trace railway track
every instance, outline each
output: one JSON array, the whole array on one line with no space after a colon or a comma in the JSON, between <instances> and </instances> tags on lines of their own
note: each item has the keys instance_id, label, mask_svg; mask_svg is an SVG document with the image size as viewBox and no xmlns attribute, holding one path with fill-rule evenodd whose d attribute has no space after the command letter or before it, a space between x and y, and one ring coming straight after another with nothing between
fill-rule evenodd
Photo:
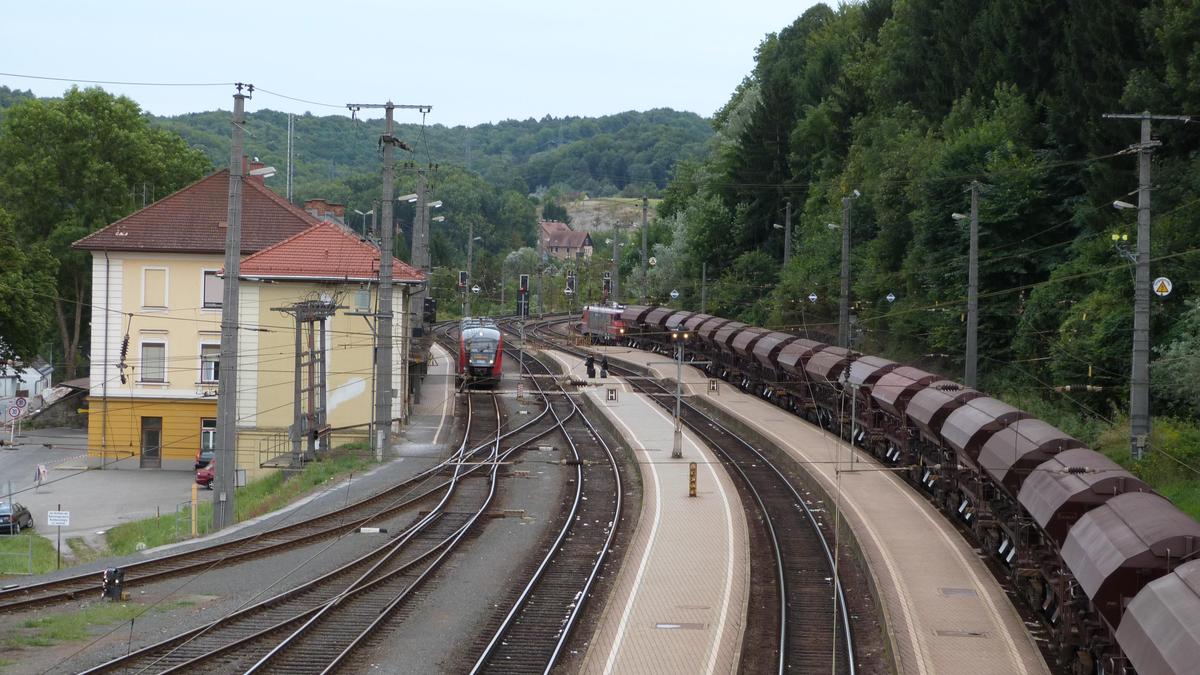
<instances>
[{"instance_id":1,"label":"railway track","mask_svg":"<svg viewBox=\"0 0 1200 675\"><path fill-rule=\"evenodd\" d=\"M450 462L448 458L408 479L376 494L327 513L307 520L195 549L123 566L126 587L147 582L203 572L219 565L226 565L293 549L298 546L344 535L364 526L394 517L423 503L445 485L442 475ZM99 593L95 571L0 591L0 613L9 613L73 600Z\"/></svg>"},{"instance_id":2,"label":"railway track","mask_svg":"<svg viewBox=\"0 0 1200 675\"><path fill-rule=\"evenodd\" d=\"M845 608L845 594L837 574L833 551L817 518L793 483L768 455L741 438L718 421L685 401L681 407L682 421L720 455L728 469L741 479L742 485L759 510L770 550L752 552L758 565L773 569L776 591L771 598L759 592L760 603L755 603L750 622L772 633L768 636L761 633L752 636L757 644L774 644L773 671L855 673L853 634ZM653 378L632 377L626 381L673 413L675 394ZM534 337L557 349L583 356L584 351L560 343L561 335L549 335L546 326L554 321L534 324ZM758 672L768 666L763 655L745 652L743 666ZM615 374L640 375L611 361L609 369Z\"/></svg>"},{"instance_id":3,"label":"railway track","mask_svg":"<svg viewBox=\"0 0 1200 675\"><path fill-rule=\"evenodd\" d=\"M303 585L238 610L218 620L116 659L85 672L332 672L423 583L470 530L491 503L495 490L502 434L501 411L495 396L477 393L468 399L469 427L462 444L443 468L449 475L436 505L375 549L353 561ZM489 399L495 411L495 417L474 411L477 399Z\"/></svg>"},{"instance_id":4,"label":"railway track","mask_svg":"<svg viewBox=\"0 0 1200 675\"><path fill-rule=\"evenodd\" d=\"M554 539L504 616L492 621L490 635L485 634L477 647L478 655L471 669L472 673L546 673L555 667L586 605L590 593L611 549L622 512L622 483L616 458L569 393L559 385L551 392L541 383L551 381L552 370L536 356L515 354L516 359L531 376L548 376L530 378L538 393L551 403L551 411L570 453L568 461L576 468L572 481L575 488L563 505L564 518Z\"/></svg>"}]
</instances>

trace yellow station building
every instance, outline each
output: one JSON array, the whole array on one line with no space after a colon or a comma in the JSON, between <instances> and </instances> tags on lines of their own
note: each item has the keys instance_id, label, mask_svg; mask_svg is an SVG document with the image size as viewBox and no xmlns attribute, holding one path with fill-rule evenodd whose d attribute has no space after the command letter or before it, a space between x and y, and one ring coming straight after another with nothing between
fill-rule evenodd
<instances>
[{"instance_id":1,"label":"yellow station building","mask_svg":"<svg viewBox=\"0 0 1200 675\"><path fill-rule=\"evenodd\" d=\"M202 447L213 447L216 430L221 314L229 173L223 169L74 243L75 248L91 252L93 262L88 446L89 465L190 469ZM244 182L242 227L243 283L240 290L238 415L239 467L257 473L269 444L288 434L294 399L295 324L291 317L271 309L292 304L299 298L336 298L341 308L325 323L328 427L350 427L371 414L371 328L364 317L346 314L367 305L374 306L379 251L337 224L324 222L277 196L255 177ZM399 262L394 303L394 336L403 336L407 327L408 285L422 283L421 274ZM406 392L404 341L397 338L395 389ZM407 397L397 396L395 420L404 421ZM281 256L304 268L283 270L278 264ZM302 250L316 241L320 248Z\"/></svg>"}]
</instances>

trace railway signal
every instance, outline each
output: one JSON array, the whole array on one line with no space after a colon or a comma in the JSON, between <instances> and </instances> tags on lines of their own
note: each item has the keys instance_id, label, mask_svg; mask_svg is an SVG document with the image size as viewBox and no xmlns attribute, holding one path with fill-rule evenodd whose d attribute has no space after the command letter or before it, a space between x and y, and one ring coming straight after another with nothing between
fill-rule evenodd
<instances>
[{"instance_id":1,"label":"railway signal","mask_svg":"<svg viewBox=\"0 0 1200 675\"><path fill-rule=\"evenodd\" d=\"M566 276L566 287L564 291L567 295L574 295L576 288L576 277L573 273Z\"/></svg>"},{"instance_id":2,"label":"railway signal","mask_svg":"<svg viewBox=\"0 0 1200 675\"><path fill-rule=\"evenodd\" d=\"M458 286L461 288L465 288L467 284L468 279L468 275L466 270L459 270L458 275Z\"/></svg>"}]
</instances>

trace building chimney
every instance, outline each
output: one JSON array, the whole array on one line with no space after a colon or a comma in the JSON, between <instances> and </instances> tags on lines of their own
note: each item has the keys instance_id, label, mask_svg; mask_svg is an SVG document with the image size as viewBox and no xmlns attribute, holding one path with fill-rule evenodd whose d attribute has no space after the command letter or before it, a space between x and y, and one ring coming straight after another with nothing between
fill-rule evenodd
<instances>
[{"instance_id":1,"label":"building chimney","mask_svg":"<svg viewBox=\"0 0 1200 675\"><path fill-rule=\"evenodd\" d=\"M265 176L261 175L255 176L251 176L249 172L258 169L264 168L267 165L256 158L248 162L248 168L245 172L246 177L259 183L265 185Z\"/></svg>"}]
</instances>

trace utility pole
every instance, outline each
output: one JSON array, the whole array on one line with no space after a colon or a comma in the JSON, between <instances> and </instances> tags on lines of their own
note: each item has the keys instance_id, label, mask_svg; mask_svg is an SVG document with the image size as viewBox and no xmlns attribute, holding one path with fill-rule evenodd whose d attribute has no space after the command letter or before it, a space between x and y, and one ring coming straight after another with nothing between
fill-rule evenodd
<instances>
[{"instance_id":1,"label":"utility pole","mask_svg":"<svg viewBox=\"0 0 1200 675\"><path fill-rule=\"evenodd\" d=\"M390 101L385 106L385 132L382 138L383 152L382 218L380 256L378 303L376 315L377 319L376 368L376 397L374 404L373 424L374 428L373 443L376 462L382 460L390 444L392 396L392 365L393 311L392 260L394 223L393 216L394 175L393 152L393 106Z\"/></svg>"},{"instance_id":2,"label":"utility pole","mask_svg":"<svg viewBox=\"0 0 1200 675\"><path fill-rule=\"evenodd\" d=\"M471 316L471 295L473 295L471 287L473 283L473 243L474 239L473 230L473 221L469 221L468 250L467 281L468 286L465 290L465 301L464 316Z\"/></svg>"},{"instance_id":3,"label":"utility pole","mask_svg":"<svg viewBox=\"0 0 1200 675\"><path fill-rule=\"evenodd\" d=\"M968 299L966 334L966 357L964 382L966 386L974 388L977 384L977 364L978 360L977 347L978 309L978 276L979 272L978 249L979 223L978 216L979 194L979 181L972 181L970 186L971 200L969 240Z\"/></svg>"},{"instance_id":4,"label":"utility pole","mask_svg":"<svg viewBox=\"0 0 1200 675\"><path fill-rule=\"evenodd\" d=\"M613 305L619 304L619 260L618 256L619 246L619 233L620 221L614 221L613 231L611 271L610 292L610 299Z\"/></svg>"},{"instance_id":5,"label":"utility pole","mask_svg":"<svg viewBox=\"0 0 1200 675\"><path fill-rule=\"evenodd\" d=\"M221 347L219 361L218 396L217 449L215 454L216 470L213 489L213 530L217 531L234 524L236 519L235 500L235 484L237 457L237 372L242 200L244 163L243 150L244 145L245 101L253 92L253 86L237 83L234 104L230 165L221 327ZM247 94L242 93L243 88L248 89Z\"/></svg>"},{"instance_id":6,"label":"utility pole","mask_svg":"<svg viewBox=\"0 0 1200 675\"><path fill-rule=\"evenodd\" d=\"M1131 452L1133 459L1142 459L1149 440L1151 421L1149 404L1150 312L1151 279L1150 274L1151 157L1152 149L1162 143L1151 138L1151 120L1190 121L1191 116L1171 115L1156 115L1146 111L1139 114L1104 114L1103 118L1140 120L1140 142L1130 147L1138 151L1139 172L1137 254L1136 259L1133 340L1130 390Z\"/></svg>"},{"instance_id":7,"label":"utility pole","mask_svg":"<svg viewBox=\"0 0 1200 675\"><path fill-rule=\"evenodd\" d=\"M849 322L850 267L851 225L851 197L843 197L842 202L842 238L839 313L839 345L845 348L850 347Z\"/></svg>"},{"instance_id":8,"label":"utility pole","mask_svg":"<svg viewBox=\"0 0 1200 675\"><path fill-rule=\"evenodd\" d=\"M385 112L385 131L380 140L383 150L383 177L380 228L380 257L378 298L376 316L375 371L375 394L371 440L376 460L381 462L389 445L393 388L393 329L392 276L393 266L392 255L394 224L393 213L394 175L393 152L394 147L408 148L405 144L393 135L393 111L397 108L428 110L431 106L415 105L397 105L389 101L384 104L346 104L354 112L364 108L383 108Z\"/></svg>"},{"instance_id":9,"label":"utility pole","mask_svg":"<svg viewBox=\"0 0 1200 675\"><path fill-rule=\"evenodd\" d=\"M783 264L786 269L791 257L792 242L791 217L791 202L790 198L785 201L785 228L784 254Z\"/></svg>"},{"instance_id":10,"label":"utility pole","mask_svg":"<svg viewBox=\"0 0 1200 675\"><path fill-rule=\"evenodd\" d=\"M707 289L707 263L702 261L702 281L701 294L700 313L705 313L706 309Z\"/></svg>"},{"instance_id":11,"label":"utility pole","mask_svg":"<svg viewBox=\"0 0 1200 675\"><path fill-rule=\"evenodd\" d=\"M647 304L648 294L648 197L643 195L642 202L641 252L641 267L642 277L641 300L642 305Z\"/></svg>"},{"instance_id":12,"label":"utility pole","mask_svg":"<svg viewBox=\"0 0 1200 675\"><path fill-rule=\"evenodd\" d=\"M289 113L288 118L288 129L286 166L286 199L291 202L293 194L293 170L294 148L293 138L294 130L294 116Z\"/></svg>"},{"instance_id":13,"label":"utility pole","mask_svg":"<svg viewBox=\"0 0 1200 675\"><path fill-rule=\"evenodd\" d=\"M539 265L537 273L538 315L540 319L544 313L543 296L543 278L547 261L547 255L544 244L545 238L539 224L538 240L539 256Z\"/></svg>"},{"instance_id":14,"label":"utility pole","mask_svg":"<svg viewBox=\"0 0 1200 675\"><path fill-rule=\"evenodd\" d=\"M430 266L428 240L428 214L426 209L427 187L425 172L421 169L417 169L417 193L416 209L413 226L413 240L411 246L411 257L413 265L428 276ZM417 322L421 327L421 336L426 335L426 327L424 323L424 301L428 294L427 288L423 288L416 295L414 301L419 317Z\"/></svg>"}]
</instances>

